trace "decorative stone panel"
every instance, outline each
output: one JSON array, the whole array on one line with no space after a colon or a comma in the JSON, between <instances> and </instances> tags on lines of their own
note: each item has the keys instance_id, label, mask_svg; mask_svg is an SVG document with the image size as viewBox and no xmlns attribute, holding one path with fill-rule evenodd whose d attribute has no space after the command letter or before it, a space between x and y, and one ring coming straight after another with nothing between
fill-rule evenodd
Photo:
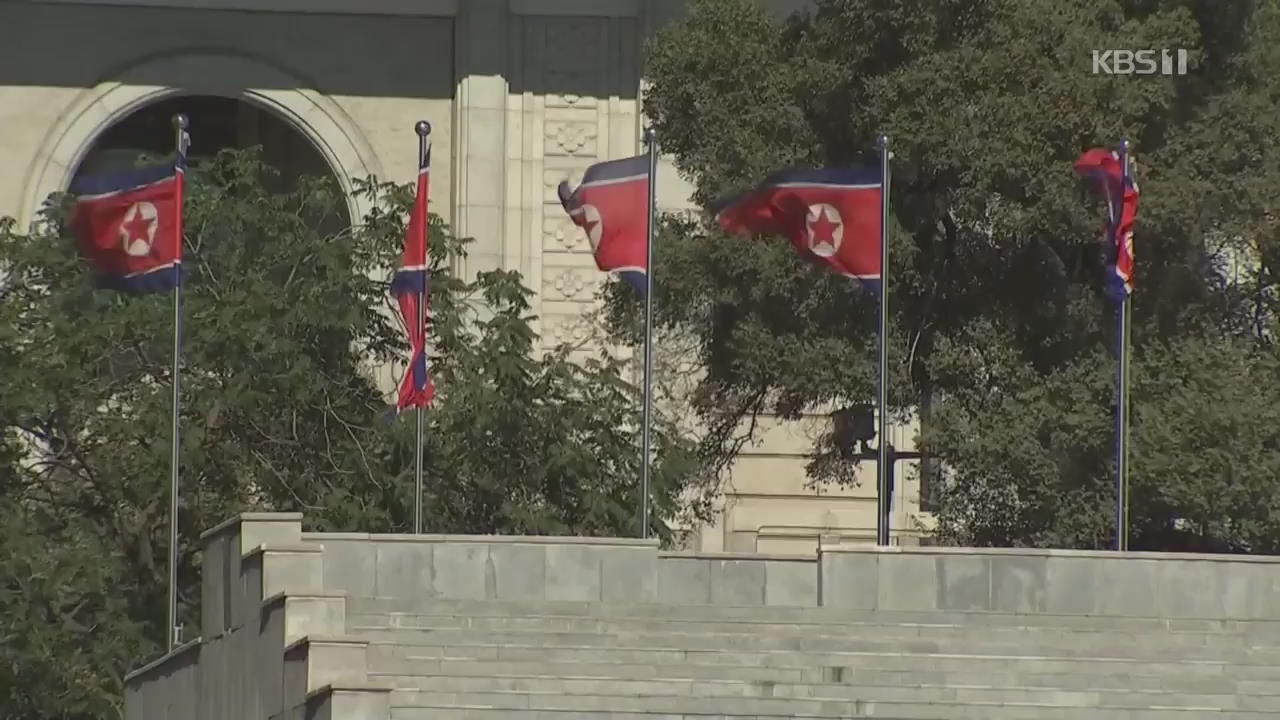
<instances>
[{"instance_id":1,"label":"decorative stone panel","mask_svg":"<svg viewBox=\"0 0 1280 720\"><path fill-rule=\"evenodd\" d=\"M597 154L597 142L598 130L596 121L554 121L548 120L545 124L545 136L544 153L548 156L590 157L594 159Z\"/></svg>"},{"instance_id":2,"label":"decorative stone panel","mask_svg":"<svg viewBox=\"0 0 1280 720\"><path fill-rule=\"evenodd\" d=\"M566 300L588 302L592 300L595 290L599 285L603 273L595 272L589 268L545 266L544 271L543 292L548 300Z\"/></svg>"},{"instance_id":3,"label":"decorative stone panel","mask_svg":"<svg viewBox=\"0 0 1280 720\"><path fill-rule=\"evenodd\" d=\"M543 346L549 348L562 344L577 345L582 344L592 336L592 329L586 318L581 315L550 315L545 318L543 325Z\"/></svg>"},{"instance_id":4,"label":"decorative stone panel","mask_svg":"<svg viewBox=\"0 0 1280 720\"><path fill-rule=\"evenodd\" d=\"M590 247L589 242L584 231L574 223L561 211L557 217L558 207L553 208L549 207L543 219L543 248L545 252L590 253Z\"/></svg>"}]
</instances>

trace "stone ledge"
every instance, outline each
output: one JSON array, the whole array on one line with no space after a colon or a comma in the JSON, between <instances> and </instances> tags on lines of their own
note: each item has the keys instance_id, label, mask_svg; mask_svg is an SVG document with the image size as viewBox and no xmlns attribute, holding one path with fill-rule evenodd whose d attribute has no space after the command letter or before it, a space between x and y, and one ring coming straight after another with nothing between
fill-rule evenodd
<instances>
[{"instance_id":1,"label":"stone ledge","mask_svg":"<svg viewBox=\"0 0 1280 720\"><path fill-rule=\"evenodd\" d=\"M450 543L492 544L567 545L617 546L624 547L659 547L659 541L655 539L585 537L577 536L527 536L505 535L393 534L361 533L317 533L303 532L302 539L306 542L323 544L324 540L423 543L437 544Z\"/></svg>"},{"instance_id":2,"label":"stone ledge","mask_svg":"<svg viewBox=\"0 0 1280 720\"><path fill-rule=\"evenodd\" d=\"M772 561L817 563L817 556L790 554L767 554L740 552L700 552L660 551L658 555L660 559L672 558L702 560L755 561Z\"/></svg>"},{"instance_id":3,"label":"stone ledge","mask_svg":"<svg viewBox=\"0 0 1280 720\"><path fill-rule=\"evenodd\" d=\"M286 599L348 599L348 594L343 592L323 591L282 591L273 594L262 601L262 606L265 607L281 602Z\"/></svg>"},{"instance_id":4,"label":"stone ledge","mask_svg":"<svg viewBox=\"0 0 1280 720\"><path fill-rule=\"evenodd\" d=\"M365 682L344 682L338 683L331 683L311 691L306 696L307 700L327 694L342 692L384 692L389 693L397 689L393 683L369 681Z\"/></svg>"},{"instance_id":5,"label":"stone ledge","mask_svg":"<svg viewBox=\"0 0 1280 720\"><path fill-rule=\"evenodd\" d=\"M369 640L358 636L340 635L321 635L317 634L305 636L288 644L284 649L284 653L288 654L299 647L313 645L360 645L365 646L369 645Z\"/></svg>"},{"instance_id":6,"label":"stone ledge","mask_svg":"<svg viewBox=\"0 0 1280 720\"><path fill-rule=\"evenodd\" d=\"M280 552L294 554L323 554L323 548L311 544L273 543L267 544L263 543L247 551L242 555L242 559L247 559L256 555L271 552Z\"/></svg>"},{"instance_id":7,"label":"stone ledge","mask_svg":"<svg viewBox=\"0 0 1280 720\"><path fill-rule=\"evenodd\" d=\"M1003 557L1012 556L1065 558L1146 560L1256 563L1261 564L1280 564L1280 556L1144 552L1121 552L1101 550L1045 549L1037 548L967 548L932 546L896 546L886 547L864 546L833 546L820 546L818 554L924 555L971 556L988 556Z\"/></svg>"},{"instance_id":8,"label":"stone ledge","mask_svg":"<svg viewBox=\"0 0 1280 720\"><path fill-rule=\"evenodd\" d=\"M197 637L152 661L136 669L129 672L124 676L123 682L126 686L133 679L160 667L194 649L198 649L203 643L203 637Z\"/></svg>"},{"instance_id":9,"label":"stone ledge","mask_svg":"<svg viewBox=\"0 0 1280 720\"><path fill-rule=\"evenodd\" d=\"M303 514L299 512L246 512L231 517L219 523L213 527L201 533L199 537L202 541L209 537L219 534L228 528L245 521L302 522Z\"/></svg>"}]
</instances>

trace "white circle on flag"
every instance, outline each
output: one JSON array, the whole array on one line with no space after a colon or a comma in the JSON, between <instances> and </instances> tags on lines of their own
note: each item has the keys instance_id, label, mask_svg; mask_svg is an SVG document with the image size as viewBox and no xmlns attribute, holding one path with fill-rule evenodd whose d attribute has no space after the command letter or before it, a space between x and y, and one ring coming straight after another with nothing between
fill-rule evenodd
<instances>
[{"instance_id":1,"label":"white circle on flag","mask_svg":"<svg viewBox=\"0 0 1280 720\"><path fill-rule=\"evenodd\" d=\"M585 204L581 206L582 214L582 226L586 232L593 251L597 251L602 234L603 224L602 218L598 210L594 205L589 204Z\"/></svg>"},{"instance_id":2,"label":"white circle on flag","mask_svg":"<svg viewBox=\"0 0 1280 720\"><path fill-rule=\"evenodd\" d=\"M156 233L158 212L153 203L141 201L133 204L128 210L120 227L119 233L123 249L126 254L133 257L144 257L150 254Z\"/></svg>"},{"instance_id":3,"label":"white circle on flag","mask_svg":"<svg viewBox=\"0 0 1280 720\"><path fill-rule=\"evenodd\" d=\"M809 249L817 256L827 258L834 256L838 251L841 245L843 236L843 222L840 214L834 206L824 203L817 203L809 207L806 219L807 240Z\"/></svg>"}]
</instances>

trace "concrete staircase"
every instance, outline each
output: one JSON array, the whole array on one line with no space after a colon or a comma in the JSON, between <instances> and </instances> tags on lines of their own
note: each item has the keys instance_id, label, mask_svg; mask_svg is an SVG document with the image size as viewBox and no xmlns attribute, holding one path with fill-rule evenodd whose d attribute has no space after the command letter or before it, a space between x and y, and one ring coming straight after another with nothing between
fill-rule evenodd
<instances>
[{"instance_id":1,"label":"concrete staircase","mask_svg":"<svg viewBox=\"0 0 1280 720\"><path fill-rule=\"evenodd\" d=\"M1280 625L1273 616L1275 559L1046 553L1040 571L1028 554L941 551L825 553L818 559L663 554L650 543L628 540L303 534L299 515L245 515L206 534L203 638L128 676L128 720L300 720L318 718L373 720L544 719L874 718L881 720L1118 720L1280 717ZM1142 598L1127 597L1142 585L1091 582L1087 611L1064 612L1064 606L1083 607L1078 585L1119 574L1151 579Z\"/></svg>"},{"instance_id":2,"label":"concrete staircase","mask_svg":"<svg viewBox=\"0 0 1280 720\"><path fill-rule=\"evenodd\" d=\"M349 632L368 638L368 676L393 683L392 718L552 717L631 717L1000 718L1159 718L1224 717L1264 717L1280 709L1280 649L1243 631L1109 628L1105 618L1095 625L1016 615L985 618L899 613L833 613L816 608L796 613L763 608L725 614L724 609L525 603L441 603L429 610L407 610L393 601L352 601Z\"/></svg>"}]
</instances>

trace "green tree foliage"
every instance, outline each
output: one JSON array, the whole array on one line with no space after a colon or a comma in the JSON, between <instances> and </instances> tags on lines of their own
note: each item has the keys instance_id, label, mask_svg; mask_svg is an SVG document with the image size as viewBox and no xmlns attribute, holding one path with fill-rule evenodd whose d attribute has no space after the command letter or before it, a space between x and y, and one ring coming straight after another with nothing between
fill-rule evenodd
<instances>
[{"instance_id":1,"label":"green tree foliage","mask_svg":"<svg viewBox=\"0 0 1280 720\"><path fill-rule=\"evenodd\" d=\"M1135 148L1142 199L1137 225L1132 452L1134 548L1211 547L1235 551L1264 551L1280 540L1280 519L1270 512L1275 478L1274 382L1263 380L1274 365L1276 211L1280 5L1248 0L820 0L806 13L781 20L750 0L692 0L686 16L665 29L649 47L647 115L701 202L754 183L781 166L876 162L875 137L886 132L893 146L890 302L891 406L925 414L922 442L956 473L939 511L939 535L948 541L986 545L1107 546L1111 537L1114 314L1101 294L1105 260L1098 241L1104 211L1070 169L1082 149L1128 138ZM664 326L696 336L707 372L692 400L722 457L733 450L728 429L763 411L792 417L805 408L873 403L876 303L837 276L797 260L785 241L729 239L706 222L669 221L664 227L656 265L658 315ZM1093 74L1094 49L1190 48L1192 71L1183 77ZM833 461L829 438L818 443L810 472L816 482L847 479L847 463ZM612 316L619 329L635 321L618 294Z\"/></svg>"},{"instance_id":2,"label":"green tree foliage","mask_svg":"<svg viewBox=\"0 0 1280 720\"><path fill-rule=\"evenodd\" d=\"M388 293L389 272L396 266L411 189L370 180L356 185L355 198L371 211L358 227L328 232L316 228L342 227L346 201L330 184L306 180L288 194L264 190L269 171L254 154L227 151L191 170L187 180L182 392L181 609L189 629L198 617L198 532L237 512L254 509L301 510L313 530L410 531L413 505L413 416L395 419L371 369L408 354ZM0 716L32 718L103 718L117 715L123 673L164 647L166 616L173 295L125 296L94 290L71 237L61 231L67 207L64 201L29 235L6 223L0 233L0 362ZM631 535L638 531L638 393L621 361L604 356L573 363L564 347L544 354L536 348L528 292L517 272L485 272L469 283L454 273L467 245L431 217L432 368L439 394L426 419L426 528L433 532ZM666 536L678 494L697 476L690 452L662 422L657 429L653 491L656 534Z\"/></svg>"}]
</instances>

